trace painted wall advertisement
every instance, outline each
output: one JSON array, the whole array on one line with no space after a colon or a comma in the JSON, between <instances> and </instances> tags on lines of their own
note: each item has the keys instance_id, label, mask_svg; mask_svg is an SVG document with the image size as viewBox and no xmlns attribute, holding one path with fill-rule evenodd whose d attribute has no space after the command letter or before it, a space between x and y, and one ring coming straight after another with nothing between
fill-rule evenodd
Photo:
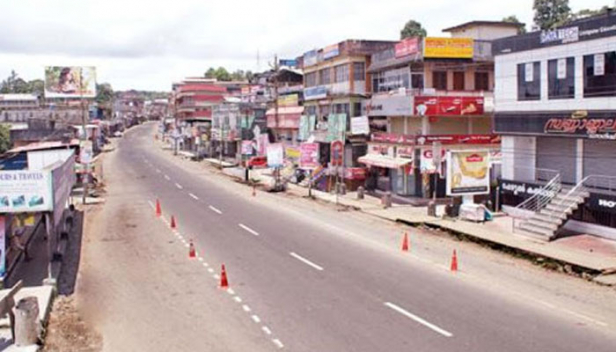
<instances>
[{"instance_id":1,"label":"painted wall advertisement","mask_svg":"<svg viewBox=\"0 0 616 352\"><path fill-rule=\"evenodd\" d=\"M0 212L7 213L49 211L53 209L52 187L50 173L47 171L0 171Z\"/></svg>"},{"instance_id":2,"label":"painted wall advertisement","mask_svg":"<svg viewBox=\"0 0 616 352\"><path fill-rule=\"evenodd\" d=\"M417 116L451 116L474 115L484 115L484 97L455 97L443 96L439 97L429 96L416 96L414 99L414 109Z\"/></svg>"},{"instance_id":3,"label":"painted wall advertisement","mask_svg":"<svg viewBox=\"0 0 616 352\"><path fill-rule=\"evenodd\" d=\"M474 40L471 38L451 38L429 37L424 38L424 58L461 58L472 59L474 52Z\"/></svg>"},{"instance_id":4,"label":"painted wall advertisement","mask_svg":"<svg viewBox=\"0 0 616 352\"><path fill-rule=\"evenodd\" d=\"M95 67L63 67L54 66L45 68L45 75L44 92L46 98L77 98L81 97L88 98L92 98L96 96L96 72Z\"/></svg>"},{"instance_id":5,"label":"painted wall advertisement","mask_svg":"<svg viewBox=\"0 0 616 352\"><path fill-rule=\"evenodd\" d=\"M489 151L449 151L447 154L447 178L446 180L448 196L458 196L484 194L488 194L490 189L489 156Z\"/></svg>"},{"instance_id":6,"label":"painted wall advertisement","mask_svg":"<svg viewBox=\"0 0 616 352\"><path fill-rule=\"evenodd\" d=\"M274 167L272 168L282 167L284 163L284 146L280 143L274 143L267 146L267 159L268 167Z\"/></svg>"}]
</instances>

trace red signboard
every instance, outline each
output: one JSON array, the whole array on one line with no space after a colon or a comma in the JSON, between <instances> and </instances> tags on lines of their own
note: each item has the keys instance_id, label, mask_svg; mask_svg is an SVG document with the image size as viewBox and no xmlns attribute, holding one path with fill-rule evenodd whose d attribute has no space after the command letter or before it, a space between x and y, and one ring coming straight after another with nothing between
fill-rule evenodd
<instances>
[{"instance_id":1,"label":"red signboard","mask_svg":"<svg viewBox=\"0 0 616 352\"><path fill-rule=\"evenodd\" d=\"M344 172L345 172L344 178L346 179L353 180L365 180L366 178L366 169L364 168L346 168Z\"/></svg>"},{"instance_id":2,"label":"red signboard","mask_svg":"<svg viewBox=\"0 0 616 352\"><path fill-rule=\"evenodd\" d=\"M416 96L414 99L414 113L419 116L452 116L475 115L484 115L484 97L465 97L443 96L436 97L432 96Z\"/></svg>"},{"instance_id":3,"label":"red signboard","mask_svg":"<svg viewBox=\"0 0 616 352\"><path fill-rule=\"evenodd\" d=\"M404 135L389 133L384 133L374 132L371 137L373 142L378 142L396 144L401 144L414 145L416 136L412 135Z\"/></svg>"},{"instance_id":4,"label":"red signboard","mask_svg":"<svg viewBox=\"0 0 616 352\"><path fill-rule=\"evenodd\" d=\"M339 140L338 140L331 142L331 159L330 161L332 166L342 166L343 162L344 146L343 142Z\"/></svg>"},{"instance_id":5,"label":"red signboard","mask_svg":"<svg viewBox=\"0 0 616 352\"><path fill-rule=\"evenodd\" d=\"M300 167L306 169L317 168L319 165L319 143L301 143L300 146Z\"/></svg>"},{"instance_id":6,"label":"red signboard","mask_svg":"<svg viewBox=\"0 0 616 352\"><path fill-rule=\"evenodd\" d=\"M398 58L418 53L419 49L419 40L416 36L411 38L407 38L399 42L395 46L395 57Z\"/></svg>"}]
</instances>

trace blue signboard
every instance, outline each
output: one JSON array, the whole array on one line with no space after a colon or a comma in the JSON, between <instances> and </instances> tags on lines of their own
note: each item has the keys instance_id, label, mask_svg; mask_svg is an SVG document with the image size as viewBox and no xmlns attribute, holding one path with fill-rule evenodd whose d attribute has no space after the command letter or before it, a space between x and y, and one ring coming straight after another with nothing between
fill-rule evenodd
<instances>
[{"instance_id":1,"label":"blue signboard","mask_svg":"<svg viewBox=\"0 0 616 352\"><path fill-rule=\"evenodd\" d=\"M295 59L282 59L280 60L279 61L279 65L282 66L293 67L297 67L298 65L297 60Z\"/></svg>"},{"instance_id":2,"label":"blue signboard","mask_svg":"<svg viewBox=\"0 0 616 352\"><path fill-rule=\"evenodd\" d=\"M325 98L327 97L327 90L325 86L315 86L317 87L305 88L304 91L304 99L307 100L313 100Z\"/></svg>"}]
</instances>

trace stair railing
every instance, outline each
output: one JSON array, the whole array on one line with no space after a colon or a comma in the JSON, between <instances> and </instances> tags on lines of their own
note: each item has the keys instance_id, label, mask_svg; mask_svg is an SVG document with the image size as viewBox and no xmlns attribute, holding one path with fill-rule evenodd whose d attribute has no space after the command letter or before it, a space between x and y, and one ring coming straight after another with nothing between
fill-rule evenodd
<instances>
[{"instance_id":1,"label":"stair railing","mask_svg":"<svg viewBox=\"0 0 616 352\"><path fill-rule=\"evenodd\" d=\"M523 215L529 213L536 213L547 206L552 200L561 191L562 187L561 178L560 174L557 174L543 187L534 195L523 202L516 207L512 217L513 221L512 225L514 232L520 226L522 222L528 219L529 215Z\"/></svg>"}]
</instances>

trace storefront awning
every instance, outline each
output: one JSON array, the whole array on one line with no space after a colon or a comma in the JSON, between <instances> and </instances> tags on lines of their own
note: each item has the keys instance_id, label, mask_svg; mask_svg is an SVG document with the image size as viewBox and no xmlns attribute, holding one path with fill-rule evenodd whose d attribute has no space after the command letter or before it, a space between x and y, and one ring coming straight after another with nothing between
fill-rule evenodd
<instances>
[{"instance_id":1,"label":"storefront awning","mask_svg":"<svg viewBox=\"0 0 616 352\"><path fill-rule=\"evenodd\" d=\"M375 154L368 154L358 159L358 162L366 165L384 168L395 169L401 168L407 165L412 162L412 159L402 158L394 158L387 156Z\"/></svg>"}]
</instances>

